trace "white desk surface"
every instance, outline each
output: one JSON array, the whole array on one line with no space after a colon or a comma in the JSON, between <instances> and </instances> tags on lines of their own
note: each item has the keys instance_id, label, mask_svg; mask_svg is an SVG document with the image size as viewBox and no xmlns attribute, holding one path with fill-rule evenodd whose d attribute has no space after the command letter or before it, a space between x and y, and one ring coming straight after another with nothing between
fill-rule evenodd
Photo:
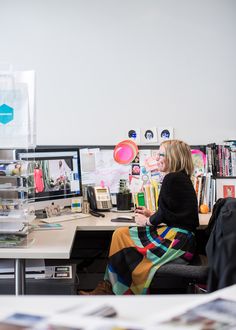
<instances>
[{"instance_id":1,"label":"white desk surface","mask_svg":"<svg viewBox=\"0 0 236 330\"><path fill-rule=\"evenodd\" d=\"M42 259L69 259L76 231L87 230L95 231L108 230L112 230L122 226L134 226L136 223L119 223L111 222L110 220L118 216L118 212L106 212L104 218L91 216L86 218L81 218L77 220L73 220L61 222L63 229L61 230L48 230L34 231L28 235L28 243L27 247L21 248L0 248L0 258L7 259ZM207 215L200 215L200 221L201 225L207 225L210 215L206 214ZM126 215L123 212L122 215ZM127 213L129 216L131 213Z\"/></svg>"},{"instance_id":2,"label":"white desk surface","mask_svg":"<svg viewBox=\"0 0 236 330\"><path fill-rule=\"evenodd\" d=\"M132 213L128 213L108 212L99 212L105 214L105 217L95 217L93 216L76 220L75 221L77 226L77 230L87 230L85 231L93 230L97 231L98 230L114 230L118 227L135 226L135 223L125 222L111 222L111 219L119 216L132 215ZM200 227L201 226L205 226L208 224L211 214L209 213L207 214L199 214ZM62 224L64 224L63 221Z\"/></svg>"},{"instance_id":3,"label":"white desk surface","mask_svg":"<svg viewBox=\"0 0 236 330\"><path fill-rule=\"evenodd\" d=\"M119 313L115 319L127 322L133 322L141 327L156 324L160 321L183 312L190 308L218 297L234 300L236 300L236 285L217 291L211 294L193 295L162 295L132 296L0 296L1 311L0 312L0 318L6 315L17 312L24 313L30 313L38 315L52 315L60 312L62 319L63 317L62 312L77 306L88 306L95 305L100 306L105 305L112 306ZM76 314L76 309L71 316L72 320L74 316L74 321L78 327L79 325L78 319L79 307ZM160 329L163 327L160 326L154 329Z\"/></svg>"}]
</instances>

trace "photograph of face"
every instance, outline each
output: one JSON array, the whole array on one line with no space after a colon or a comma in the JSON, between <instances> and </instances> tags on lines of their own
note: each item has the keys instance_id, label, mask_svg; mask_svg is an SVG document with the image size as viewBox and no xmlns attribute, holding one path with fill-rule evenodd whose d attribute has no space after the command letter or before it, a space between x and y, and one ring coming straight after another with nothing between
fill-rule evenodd
<instances>
[{"instance_id":1,"label":"photograph of face","mask_svg":"<svg viewBox=\"0 0 236 330\"><path fill-rule=\"evenodd\" d=\"M157 131L156 127L152 126L147 126L141 129L141 142L145 144L150 144L157 143Z\"/></svg>"},{"instance_id":2,"label":"photograph of face","mask_svg":"<svg viewBox=\"0 0 236 330\"><path fill-rule=\"evenodd\" d=\"M158 127L158 142L160 145L163 141L173 139L174 137L174 131L173 127L167 127L163 126L165 127Z\"/></svg>"},{"instance_id":3,"label":"photograph of face","mask_svg":"<svg viewBox=\"0 0 236 330\"><path fill-rule=\"evenodd\" d=\"M127 138L135 142L136 143L140 143L140 128L134 128L136 127L130 129L126 132L126 136L129 137Z\"/></svg>"},{"instance_id":4,"label":"photograph of face","mask_svg":"<svg viewBox=\"0 0 236 330\"><path fill-rule=\"evenodd\" d=\"M128 133L128 137L134 139L136 139L137 135L136 131L134 130L130 130Z\"/></svg>"},{"instance_id":5,"label":"photograph of face","mask_svg":"<svg viewBox=\"0 0 236 330\"><path fill-rule=\"evenodd\" d=\"M136 164L132 165L132 175L140 175L140 165Z\"/></svg>"},{"instance_id":6,"label":"photograph of face","mask_svg":"<svg viewBox=\"0 0 236 330\"><path fill-rule=\"evenodd\" d=\"M162 139L169 139L170 138L170 134L169 130L166 129L162 131L161 134Z\"/></svg>"},{"instance_id":7,"label":"photograph of face","mask_svg":"<svg viewBox=\"0 0 236 330\"><path fill-rule=\"evenodd\" d=\"M152 140L154 136L154 134L152 130L146 130L145 134L144 135L147 140Z\"/></svg>"}]
</instances>

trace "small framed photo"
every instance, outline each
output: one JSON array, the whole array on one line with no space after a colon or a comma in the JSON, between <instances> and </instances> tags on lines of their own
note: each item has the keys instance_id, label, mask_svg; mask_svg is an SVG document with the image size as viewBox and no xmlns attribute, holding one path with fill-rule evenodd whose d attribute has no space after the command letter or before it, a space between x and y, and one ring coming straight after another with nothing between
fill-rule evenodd
<instances>
[{"instance_id":1,"label":"small framed photo","mask_svg":"<svg viewBox=\"0 0 236 330\"><path fill-rule=\"evenodd\" d=\"M160 145L163 141L173 139L174 137L174 131L173 127L158 127L158 141Z\"/></svg>"},{"instance_id":2,"label":"small framed photo","mask_svg":"<svg viewBox=\"0 0 236 330\"><path fill-rule=\"evenodd\" d=\"M140 143L140 128L132 128L128 130L127 135L128 139L132 140L133 141L138 144Z\"/></svg>"},{"instance_id":3,"label":"small framed photo","mask_svg":"<svg viewBox=\"0 0 236 330\"><path fill-rule=\"evenodd\" d=\"M235 198L235 186L233 185L224 185L223 188L223 196L224 198L231 197Z\"/></svg>"},{"instance_id":4,"label":"small framed photo","mask_svg":"<svg viewBox=\"0 0 236 330\"><path fill-rule=\"evenodd\" d=\"M235 198L236 184L236 179L220 179L218 178L216 182L216 197L217 199L222 198L232 197Z\"/></svg>"},{"instance_id":5,"label":"small framed photo","mask_svg":"<svg viewBox=\"0 0 236 330\"><path fill-rule=\"evenodd\" d=\"M149 128L145 128L141 130L142 142L145 144L157 143L157 131L156 127L147 127Z\"/></svg>"},{"instance_id":6,"label":"small framed photo","mask_svg":"<svg viewBox=\"0 0 236 330\"><path fill-rule=\"evenodd\" d=\"M140 165L138 164L132 164L132 175L140 175Z\"/></svg>"}]
</instances>

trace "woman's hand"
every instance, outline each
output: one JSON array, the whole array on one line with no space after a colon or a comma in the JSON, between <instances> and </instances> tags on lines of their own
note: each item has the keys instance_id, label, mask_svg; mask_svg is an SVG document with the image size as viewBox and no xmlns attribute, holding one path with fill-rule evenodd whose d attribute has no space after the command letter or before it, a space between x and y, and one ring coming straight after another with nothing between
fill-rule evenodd
<instances>
[{"instance_id":1,"label":"woman's hand","mask_svg":"<svg viewBox=\"0 0 236 330\"><path fill-rule=\"evenodd\" d=\"M147 224L147 222L149 218L142 214L136 212L135 216L135 220L136 224L140 225L141 226L146 226Z\"/></svg>"},{"instance_id":2,"label":"woman's hand","mask_svg":"<svg viewBox=\"0 0 236 330\"><path fill-rule=\"evenodd\" d=\"M138 206L135 210L135 214L136 212L135 217L137 214L144 215L146 217L150 217L152 214L152 212L148 209L147 208L142 206Z\"/></svg>"}]
</instances>

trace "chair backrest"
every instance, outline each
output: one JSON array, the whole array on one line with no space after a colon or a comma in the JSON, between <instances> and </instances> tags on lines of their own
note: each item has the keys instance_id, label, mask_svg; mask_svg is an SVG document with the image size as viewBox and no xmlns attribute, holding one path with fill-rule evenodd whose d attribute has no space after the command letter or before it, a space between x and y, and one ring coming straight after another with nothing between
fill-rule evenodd
<instances>
[{"instance_id":1,"label":"chair backrest","mask_svg":"<svg viewBox=\"0 0 236 330\"><path fill-rule=\"evenodd\" d=\"M236 260L235 256L236 244L236 198L227 197L229 198L218 199L213 209L213 213L206 230L210 235L206 247L206 252L208 260L209 271L208 276L208 293L236 283Z\"/></svg>"}]
</instances>

